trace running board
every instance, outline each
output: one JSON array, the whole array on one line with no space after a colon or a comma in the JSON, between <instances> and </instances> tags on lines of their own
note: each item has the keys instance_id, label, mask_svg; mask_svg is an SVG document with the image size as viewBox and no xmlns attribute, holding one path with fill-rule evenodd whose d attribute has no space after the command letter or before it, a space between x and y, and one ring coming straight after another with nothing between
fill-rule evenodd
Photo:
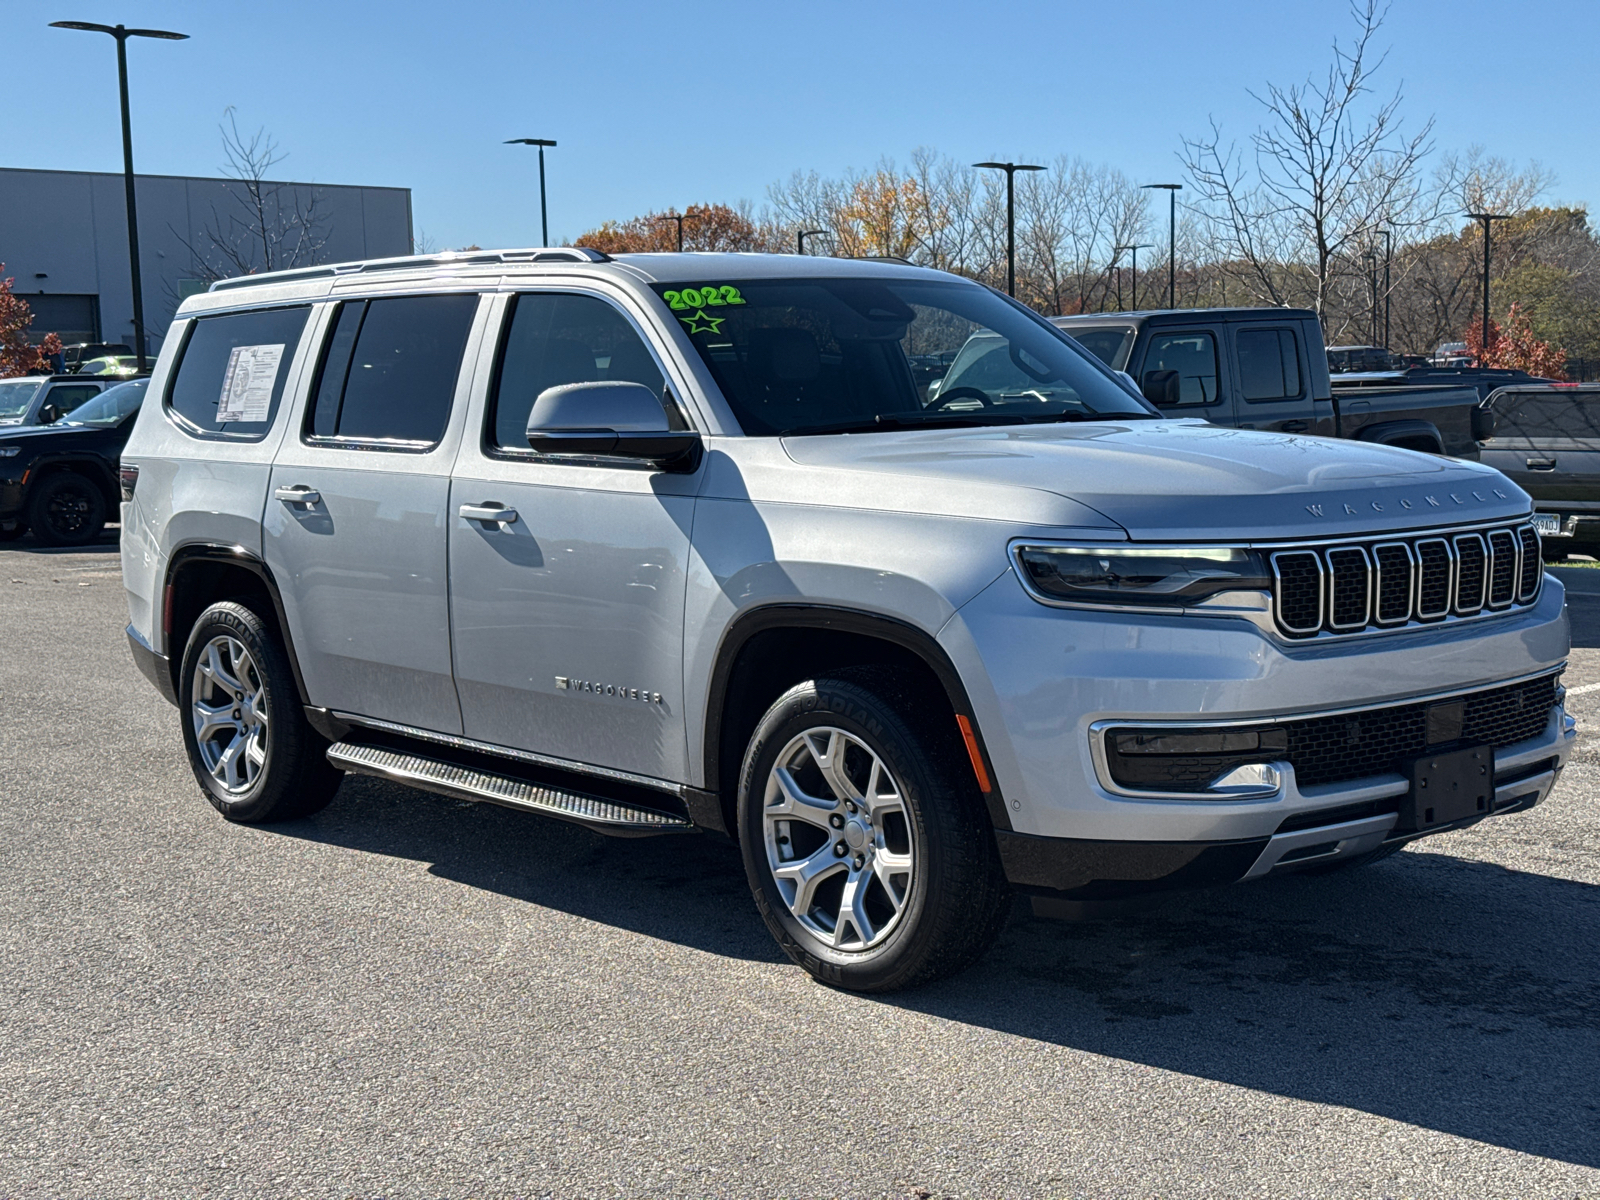
<instances>
[{"instance_id":1,"label":"running board","mask_svg":"<svg viewBox=\"0 0 1600 1200\"><path fill-rule=\"evenodd\" d=\"M616 836L639 836L692 831L696 826L681 817L618 801L528 782L511 776L483 771L420 755L362 743L337 742L325 754L332 766L351 773L373 776L460 799L489 802L582 824L600 832Z\"/></svg>"}]
</instances>

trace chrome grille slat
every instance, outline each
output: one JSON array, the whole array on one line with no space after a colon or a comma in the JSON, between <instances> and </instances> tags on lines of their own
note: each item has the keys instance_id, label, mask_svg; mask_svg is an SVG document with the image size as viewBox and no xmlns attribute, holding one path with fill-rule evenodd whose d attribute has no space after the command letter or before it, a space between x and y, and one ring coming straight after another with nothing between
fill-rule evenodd
<instances>
[{"instance_id":1,"label":"chrome grille slat","mask_svg":"<svg viewBox=\"0 0 1600 1200\"><path fill-rule=\"evenodd\" d=\"M1534 603L1540 592L1543 574L1537 531L1529 524L1494 527L1475 527L1339 544L1331 541L1276 549L1271 554L1274 617L1280 631L1294 639L1403 627L1409 624L1471 618Z\"/></svg>"}]
</instances>

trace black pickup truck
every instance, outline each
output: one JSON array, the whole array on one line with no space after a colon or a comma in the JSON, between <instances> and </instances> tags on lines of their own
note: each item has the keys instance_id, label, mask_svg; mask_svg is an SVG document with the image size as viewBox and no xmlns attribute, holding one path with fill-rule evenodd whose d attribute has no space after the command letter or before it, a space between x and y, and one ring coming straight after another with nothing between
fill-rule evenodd
<instances>
[{"instance_id":1,"label":"black pickup truck","mask_svg":"<svg viewBox=\"0 0 1600 1200\"><path fill-rule=\"evenodd\" d=\"M1164 410L1234 427L1345 437L1472 459L1477 458L1483 417L1473 418L1481 396L1472 386L1334 387L1331 382L1320 323L1313 311L1285 308L1228 308L1097 314L1051 318L1052 322L1114 369L1128 373L1145 396Z\"/></svg>"},{"instance_id":2,"label":"black pickup truck","mask_svg":"<svg viewBox=\"0 0 1600 1200\"><path fill-rule=\"evenodd\" d=\"M1490 395L1484 406L1492 429L1482 442L1481 461L1503 472L1533 497L1535 504L1534 522L1542 537L1547 558L1558 559L1572 552L1600 557L1600 386L1532 381L1500 388Z\"/></svg>"}]
</instances>

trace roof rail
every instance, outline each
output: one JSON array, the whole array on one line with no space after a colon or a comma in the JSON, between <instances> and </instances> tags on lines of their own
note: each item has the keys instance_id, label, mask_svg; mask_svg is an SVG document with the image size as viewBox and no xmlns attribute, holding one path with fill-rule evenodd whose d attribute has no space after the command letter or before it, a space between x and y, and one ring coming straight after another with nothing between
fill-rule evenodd
<instances>
[{"instance_id":1,"label":"roof rail","mask_svg":"<svg viewBox=\"0 0 1600 1200\"><path fill-rule=\"evenodd\" d=\"M448 252L300 268L241 276L215 281L208 291L223 291L269 284L304 281L381 271L414 269L418 267L452 265L490 265L519 263L574 262L600 263L612 261L609 255L589 247L538 247L533 248L483 252Z\"/></svg>"}]
</instances>

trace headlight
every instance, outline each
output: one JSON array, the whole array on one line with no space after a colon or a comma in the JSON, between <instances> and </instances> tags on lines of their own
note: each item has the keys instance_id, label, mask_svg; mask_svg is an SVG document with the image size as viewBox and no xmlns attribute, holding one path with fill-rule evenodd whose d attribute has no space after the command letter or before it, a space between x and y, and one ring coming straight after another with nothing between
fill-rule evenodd
<instances>
[{"instance_id":1,"label":"headlight","mask_svg":"<svg viewBox=\"0 0 1600 1200\"><path fill-rule=\"evenodd\" d=\"M0 458L11 458L17 456L20 452L21 447L16 445L8 445L4 446L0 446Z\"/></svg>"},{"instance_id":2,"label":"headlight","mask_svg":"<svg viewBox=\"0 0 1600 1200\"><path fill-rule=\"evenodd\" d=\"M1232 591L1271 591L1271 574L1265 555L1255 550L1223 547L1145 547L1117 544L1078 546L1019 544L1012 551L1025 584L1037 599L1050 602L1165 608L1193 606L1216 594Z\"/></svg>"}]
</instances>

